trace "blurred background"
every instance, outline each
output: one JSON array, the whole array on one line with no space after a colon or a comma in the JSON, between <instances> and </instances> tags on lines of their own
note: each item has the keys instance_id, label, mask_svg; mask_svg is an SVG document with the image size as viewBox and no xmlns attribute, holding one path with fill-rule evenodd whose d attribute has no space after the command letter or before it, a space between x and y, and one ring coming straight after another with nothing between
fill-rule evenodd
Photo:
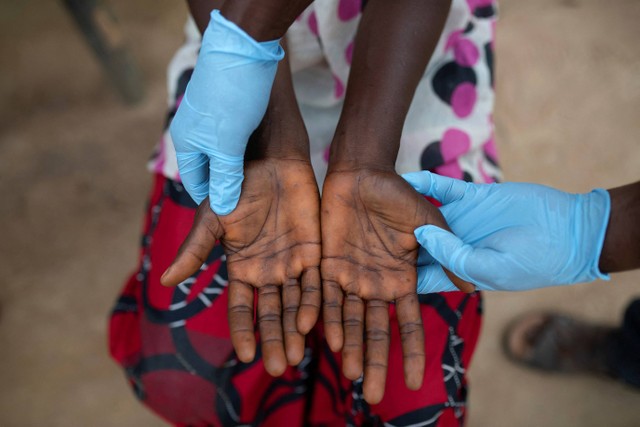
<instances>
[{"instance_id":1,"label":"blurred background","mask_svg":"<svg viewBox=\"0 0 640 427\"><path fill-rule=\"evenodd\" d=\"M144 165L161 132L166 110L165 65L181 42L187 7L177 0L108 0L140 72L147 96L136 105L126 105L104 72L62 1L4 0L0 4L0 340L0 426L162 426L161 422L136 401L120 369L108 358L106 331L108 313L128 273L135 267L143 209L151 181ZM636 0L502 0L497 45L497 125L498 145L506 180L540 182L578 193L598 186L609 188L640 179L640 1ZM539 309L557 309L597 322L617 324L628 301L640 293L640 272L615 275L610 282L515 294L485 294L486 314L481 341L470 370L471 385L469 426L591 426L626 427L640 425L640 393L609 380L579 376L548 376L513 365L501 354L501 331L516 314ZM121 34L108 28L112 42L122 44ZM130 102L141 96L134 85L128 89Z\"/></svg>"}]
</instances>

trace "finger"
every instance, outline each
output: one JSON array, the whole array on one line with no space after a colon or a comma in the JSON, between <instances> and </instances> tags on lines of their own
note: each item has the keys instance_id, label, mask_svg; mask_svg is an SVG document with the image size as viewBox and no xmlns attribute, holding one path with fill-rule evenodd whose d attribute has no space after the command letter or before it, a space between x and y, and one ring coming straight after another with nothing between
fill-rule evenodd
<instances>
[{"instance_id":1,"label":"finger","mask_svg":"<svg viewBox=\"0 0 640 427\"><path fill-rule=\"evenodd\" d=\"M184 187L196 204L200 205L204 199L208 196L209 184L209 160L206 155L199 153L183 153L181 152L176 154L180 174L180 178Z\"/></svg>"},{"instance_id":2,"label":"finger","mask_svg":"<svg viewBox=\"0 0 640 427\"><path fill-rule=\"evenodd\" d=\"M472 254L473 250L470 245L465 245L464 242L448 230L429 224L418 228L413 232L418 242L437 262L443 266L444 272L450 281L460 290L467 293L475 292L476 286L472 283L478 283L466 272L462 262L466 261L468 256ZM448 225L442 225L448 229Z\"/></svg>"},{"instance_id":3,"label":"finger","mask_svg":"<svg viewBox=\"0 0 640 427\"><path fill-rule=\"evenodd\" d=\"M366 316L366 354L365 358L363 391L365 400L370 404L376 404L380 402L384 394L387 371L390 340L388 302L373 300L367 303Z\"/></svg>"},{"instance_id":4,"label":"finger","mask_svg":"<svg viewBox=\"0 0 640 427\"><path fill-rule=\"evenodd\" d=\"M416 237L419 242L432 256L435 260L443 266L444 271L450 279L460 277L468 282L472 282L481 290L501 290L508 289L508 284L513 282L513 278L504 273L509 270L505 262L506 258L502 256L502 253L492 248L477 248L465 243L453 233L435 226L427 225L414 230ZM456 281L452 279L453 283L462 290Z\"/></svg>"},{"instance_id":5,"label":"finger","mask_svg":"<svg viewBox=\"0 0 640 427\"><path fill-rule=\"evenodd\" d=\"M428 171L412 172L401 176L417 191L422 194L433 198L444 204L447 204L461 199L472 185L463 181L435 174Z\"/></svg>"},{"instance_id":6,"label":"finger","mask_svg":"<svg viewBox=\"0 0 640 427\"><path fill-rule=\"evenodd\" d=\"M301 284L302 293L301 300L300 309L297 316L297 328L300 333L307 334L313 327L317 321L319 315L321 303L321 296L320 286L321 282L319 269L316 267L307 269L302 273Z\"/></svg>"},{"instance_id":7,"label":"finger","mask_svg":"<svg viewBox=\"0 0 640 427\"><path fill-rule=\"evenodd\" d=\"M243 161L242 157L236 158L230 156L226 157L220 156L210 156L209 161L209 189L210 205L212 210L219 215L229 215L236 207L240 198L241 188L244 176Z\"/></svg>"},{"instance_id":8,"label":"finger","mask_svg":"<svg viewBox=\"0 0 640 427\"><path fill-rule=\"evenodd\" d=\"M351 294L346 296L343 309L344 345L342 350L343 372L346 377L351 380L356 380L362 375L363 369L363 345L364 323L364 304L361 298L355 295Z\"/></svg>"},{"instance_id":9,"label":"finger","mask_svg":"<svg viewBox=\"0 0 640 427\"><path fill-rule=\"evenodd\" d=\"M229 281L228 304L228 320L231 340L238 358L241 362L248 363L253 361L255 356L256 346L253 317L254 311L254 288L248 284L237 281Z\"/></svg>"},{"instance_id":10,"label":"finger","mask_svg":"<svg viewBox=\"0 0 640 427\"><path fill-rule=\"evenodd\" d=\"M438 263L435 260L424 247L420 246L419 245L418 252L418 261L417 266L420 267ZM415 235L415 231L414 229L414 233Z\"/></svg>"},{"instance_id":11,"label":"finger","mask_svg":"<svg viewBox=\"0 0 640 427\"><path fill-rule=\"evenodd\" d=\"M258 288L258 300L257 304L258 312L258 325L260 333L263 360L266 371L273 376L279 376L283 374L286 368L287 364L284 347L282 324L282 311L280 290L278 286L272 285L268 285Z\"/></svg>"},{"instance_id":12,"label":"finger","mask_svg":"<svg viewBox=\"0 0 640 427\"><path fill-rule=\"evenodd\" d=\"M181 246L173 262L164 273L160 280L164 286L175 286L188 278L200 269L205 262L218 239L222 236L223 230L216 215L209 208L208 203L204 202L198 209L190 232Z\"/></svg>"},{"instance_id":13,"label":"finger","mask_svg":"<svg viewBox=\"0 0 640 427\"><path fill-rule=\"evenodd\" d=\"M473 248L465 243L459 238L452 233L439 227L432 225L427 225L417 228L414 233L420 245L426 249L435 260L451 273L469 282L475 282L474 278L470 277L465 268L465 263L472 259L474 255ZM451 281L457 285L454 280Z\"/></svg>"},{"instance_id":14,"label":"finger","mask_svg":"<svg viewBox=\"0 0 640 427\"><path fill-rule=\"evenodd\" d=\"M473 256L467 259L465 263L465 271L469 277L473 277L474 281L477 285L478 290L494 291L497 290L515 290L513 286L519 281L517 278L527 274L524 267L517 265L518 263L503 253L492 248L488 247L486 248L473 248ZM529 289L529 287L524 287L519 290L524 290ZM516 267L514 271L514 264Z\"/></svg>"},{"instance_id":15,"label":"finger","mask_svg":"<svg viewBox=\"0 0 640 427\"><path fill-rule=\"evenodd\" d=\"M283 315L283 323L286 357L289 365L293 366L298 365L304 356L304 347L305 341L304 336L298 330L296 323L296 318L299 313L301 293L299 280L292 279L283 285L282 293Z\"/></svg>"},{"instance_id":16,"label":"finger","mask_svg":"<svg viewBox=\"0 0 640 427\"><path fill-rule=\"evenodd\" d=\"M323 300L323 320L326 340L330 348L333 352L338 352L343 348L344 336L342 320L342 307L344 295L342 289L337 282L329 280L322 280Z\"/></svg>"},{"instance_id":17,"label":"finger","mask_svg":"<svg viewBox=\"0 0 640 427\"><path fill-rule=\"evenodd\" d=\"M418 390L422 384L424 374L425 364L424 332L418 298L416 294L410 294L396 300L396 310L403 353L405 382L408 388L412 390Z\"/></svg>"},{"instance_id":18,"label":"finger","mask_svg":"<svg viewBox=\"0 0 640 427\"><path fill-rule=\"evenodd\" d=\"M425 236L429 234L430 226L436 225L441 230L446 230L451 231L441 211L436 208L430 203L423 198L420 198L418 212L420 212L416 219L414 232L417 242L424 247L419 237ZM472 282L471 284L465 276L457 277L457 271L453 274L445 272L449 279L457 288L466 293L470 293L475 291L475 286ZM431 256L433 257L433 253L428 251Z\"/></svg>"},{"instance_id":19,"label":"finger","mask_svg":"<svg viewBox=\"0 0 640 427\"><path fill-rule=\"evenodd\" d=\"M441 292L449 292L459 290L450 278L457 279L457 276L445 269L434 259L424 247L420 246L418 259L417 270L418 274L417 289L417 294L423 294ZM463 281L461 283L468 283Z\"/></svg>"},{"instance_id":20,"label":"finger","mask_svg":"<svg viewBox=\"0 0 640 427\"><path fill-rule=\"evenodd\" d=\"M445 272L440 264L435 263L422 267L418 267L418 276L417 293L422 294L458 291L458 288L453 284L451 280Z\"/></svg>"}]
</instances>

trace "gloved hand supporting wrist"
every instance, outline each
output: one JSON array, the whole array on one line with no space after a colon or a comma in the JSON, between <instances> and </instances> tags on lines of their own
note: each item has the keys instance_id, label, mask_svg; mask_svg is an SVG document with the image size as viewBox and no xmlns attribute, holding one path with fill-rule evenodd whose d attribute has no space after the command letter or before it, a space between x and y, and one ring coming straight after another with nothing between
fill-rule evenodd
<instances>
[{"instance_id":1,"label":"gloved hand supporting wrist","mask_svg":"<svg viewBox=\"0 0 640 427\"><path fill-rule=\"evenodd\" d=\"M598 265L602 250L611 208L610 196L607 191L598 189L586 194L571 194L541 185L520 183L492 184L473 184L424 172L402 175L416 190L443 203L440 209L453 233L428 224L415 230L416 238L426 251L420 255L418 273L418 291L422 293L455 290L442 271L443 266L464 280L474 283L479 290L524 290L610 278L599 270Z\"/></svg>"},{"instance_id":2,"label":"gloved hand supporting wrist","mask_svg":"<svg viewBox=\"0 0 640 427\"><path fill-rule=\"evenodd\" d=\"M217 9L211 13L211 20L203 36L202 45L194 71L178 110L171 124L170 131L176 151L181 178L185 187L193 199L199 204L209 195L211 207L216 214L225 215L234 210L239 199L243 175L244 155L250 134L257 128L265 113L278 64L285 54L278 41L257 42L236 25L224 18Z\"/></svg>"}]
</instances>

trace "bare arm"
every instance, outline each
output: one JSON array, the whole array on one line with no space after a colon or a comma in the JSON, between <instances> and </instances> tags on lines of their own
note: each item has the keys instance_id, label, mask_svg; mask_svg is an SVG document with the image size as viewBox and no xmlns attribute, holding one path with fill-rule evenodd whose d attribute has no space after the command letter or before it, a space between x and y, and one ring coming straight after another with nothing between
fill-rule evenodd
<instances>
[{"instance_id":1,"label":"bare arm","mask_svg":"<svg viewBox=\"0 0 640 427\"><path fill-rule=\"evenodd\" d=\"M600 270L607 273L617 272L640 268L640 182L609 190L611 201L611 212L606 235L599 263Z\"/></svg>"},{"instance_id":2,"label":"bare arm","mask_svg":"<svg viewBox=\"0 0 640 427\"><path fill-rule=\"evenodd\" d=\"M442 32L450 6L450 0L398 0L390 2L383 0L370 0L365 9L355 42L353 62L344 107L332 146L330 167L371 167L379 169L393 170L398 151L403 124L416 88Z\"/></svg>"},{"instance_id":3,"label":"bare arm","mask_svg":"<svg viewBox=\"0 0 640 427\"><path fill-rule=\"evenodd\" d=\"M402 128L416 88L439 38L449 10L450 0L369 0L363 14L355 41L353 62L344 106L332 145L328 172L321 201L323 312L326 340L333 351L342 350L343 372L347 378L355 380L364 372L364 397L371 404L377 403L383 398L386 380L390 337L389 304L394 302L403 349L405 382L410 389L420 389L424 373L424 333L416 290L416 267L418 255L418 244L413 233L416 224L423 222L446 228L446 223L437 209L407 185L395 172L394 167L399 147ZM456 281L461 288L472 291L473 285Z\"/></svg>"},{"instance_id":4,"label":"bare arm","mask_svg":"<svg viewBox=\"0 0 640 427\"><path fill-rule=\"evenodd\" d=\"M215 9L221 9L226 2L226 0L187 0L188 6L191 14L201 34L203 34L209 22L211 11Z\"/></svg>"}]
</instances>

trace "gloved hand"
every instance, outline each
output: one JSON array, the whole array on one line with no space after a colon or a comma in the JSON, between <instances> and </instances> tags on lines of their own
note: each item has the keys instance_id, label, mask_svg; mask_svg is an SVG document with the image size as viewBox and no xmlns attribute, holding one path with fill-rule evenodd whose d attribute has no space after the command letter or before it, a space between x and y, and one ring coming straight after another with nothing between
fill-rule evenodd
<instances>
[{"instance_id":1,"label":"gloved hand","mask_svg":"<svg viewBox=\"0 0 640 427\"><path fill-rule=\"evenodd\" d=\"M426 250L419 258L418 293L425 293L457 290L442 271L442 265L459 277L475 284L479 290L521 290L591 281L598 278L608 280L609 276L599 272L598 264L610 215L610 197L607 191L598 189L586 194L569 194L543 185L519 183L491 184L474 184L437 175L425 171L402 175L418 192L442 202L441 211L454 234L432 225L421 226L415 230L416 239Z\"/></svg>"},{"instance_id":2,"label":"gloved hand","mask_svg":"<svg viewBox=\"0 0 640 427\"><path fill-rule=\"evenodd\" d=\"M218 10L213 10L209 25L204 34L200 51L194 71L183 98L169 129L176 152L180 175L184 186L195 202L199 204L209 195L211 208L216 214L223 215L231 213L238 203L243 177L243 165L245 149L251 134L257 127L265 114L278 63L285 54L278 41L257 42L236 25L223 17Z\"/></svg>"}]
</instances>

